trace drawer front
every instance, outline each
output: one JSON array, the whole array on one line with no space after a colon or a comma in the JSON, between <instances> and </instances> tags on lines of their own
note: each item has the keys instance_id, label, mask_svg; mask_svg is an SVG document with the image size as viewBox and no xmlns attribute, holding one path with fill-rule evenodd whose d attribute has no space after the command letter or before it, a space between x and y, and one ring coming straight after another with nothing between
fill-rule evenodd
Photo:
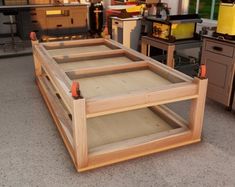
<instances>
[{"instance_id":1,"label":"drawer front","mask_svg":"<svg viewBox=\"0 0 235 187\"><path fill-rule=\"evenodd\" d=\"M234 51L234 47L226 45L227 44L223 44L216 42L206 41L206 51L208 51L219 54L225 56L229 57L233 57Z\"/></svg>"},{"instance_id":2,"label":"drawer front","mask_svg":"<svg viewBox=\"0 0 235 187\"><path fill-rule=\"evenodd\" d=\"M60 16L62 17L47 17L47 21L46 19L47 25L47 29L51 29L62 28L69 28L71 24L70 25L70 21L69 17L64 17Z\"/></svg>"},{"instance_id":3,"label":"drawer front","mask_svg":"<svg viewBox=\"0 0 235 187\"><path fill-rule=\"evenodd\" d=\"M116 27L123 28L123 21L113 19L112 22L112 27Z\"/></svg>"}]
</instances>

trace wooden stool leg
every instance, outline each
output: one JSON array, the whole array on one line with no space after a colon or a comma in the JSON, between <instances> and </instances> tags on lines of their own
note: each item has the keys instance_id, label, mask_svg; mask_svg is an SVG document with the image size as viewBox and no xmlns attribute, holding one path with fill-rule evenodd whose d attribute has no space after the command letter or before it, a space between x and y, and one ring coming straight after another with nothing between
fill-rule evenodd
<instances>
[{"instance_id":1,"label":"wooden stool leg","mask_svg":"<svg viewBox=\"0 0 235 187\"><path fill-rule=\"evenodd\" d=\"M193 135L193 139L200 139L201 135L203 121L204 115L205 102L206 98L207 86L208 81L207 79L203 79L195 78L194 82L195 81L199 86L199 89L198 98L193 99L191 105L190 112L189 127L192 131Z\"/></svg>"},{"instance_id":2,"label":"wooden stool leg","mask_svg":"<svg viewBox=\"0 0 235 187\"><path fill-rule=\"evenodd\" d=\"M169 46L168 45L167 54L167 64L166 62L167 66L168 66L172 68L174 68L175 64L174 63L174 56L175 46L173 45Z\"/></svg>"},{"instance_id":3,"label":"wooden stool leg","mask_svg":"<svg viewBox=\"0 0 235 187\"><path fill-rule=\"evenodd\" d=\"M148 56L147 49L147 45L148 47L147 43L146 43L142 41L141 46L141 53L147 56Z\"/></svg>"},{"instance_id":4,"label":"wooden stool leg","mask_svg":"<svg viewBox=\"0 0 235 187\"><path fill-rule=\"evenodd\" d=\"M74 110L73 117L73 131L74 145L75 157L77 169L85 167L88 165L88 154L87 135L86 116L86 108L85 99L78 99L73 101L73 112Z\"/></svg>"}]
</instances>

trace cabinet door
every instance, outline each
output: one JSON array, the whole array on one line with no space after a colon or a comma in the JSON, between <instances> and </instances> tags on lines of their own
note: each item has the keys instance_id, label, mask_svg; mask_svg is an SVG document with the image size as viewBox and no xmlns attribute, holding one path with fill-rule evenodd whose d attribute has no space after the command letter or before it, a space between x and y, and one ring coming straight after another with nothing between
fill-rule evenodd
<instances>
[{"instance_id":1,"label":"cabinet door","mask_svg":"<svg viewBox=\"0 0 235 187\"><path fill-rule=\"evenodd\" d=\"M80 6L78 7L71 7L70 12L70 16L71 28L78 28L83 29L87 27L88 23L88 10L86 6Z\"/></svg>"},{"instance_id":2,"label":"cabinet door","mask_svg":"<svg viewBox=\"0 0 235 187\"><path fill-rule=\"evenodd\" d=\"M230 102L233 81L234 71L234 65L233 58L231 58L221 55L217 54L207 51L203 51L202 54L202 64L206 64L207 69L208 85L207 97L208 97L227 106L229 106Z\"/></svg>"}]
</instances>

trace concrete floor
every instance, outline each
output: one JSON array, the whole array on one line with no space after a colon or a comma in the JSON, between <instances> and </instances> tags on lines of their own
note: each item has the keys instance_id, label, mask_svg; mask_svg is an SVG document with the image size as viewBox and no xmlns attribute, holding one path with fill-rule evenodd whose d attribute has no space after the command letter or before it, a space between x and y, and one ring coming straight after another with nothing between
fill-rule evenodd
<instances>
[{"instance_id":1,"label":"concrete floor","mask_svg":"<svg viewBox=\"0 0 235 187\"><path fill-rule=\"evenodd\" d=\"M231 113L224 110L224 107L211 101L207 101L203 133L203 141L200 143L180 148L125 162L83 173L77 173L74 168L70 158L48 111L34 82L33 64L31 55L17 58L0 59L0 169L0 186L64 186L80 186L118 187L125 186L142 187L155 186L153 187L184 186L209 186L213 187L222 186L235 186L235 112ZM185 113L187 103L172 106L181 113Z\"/></svg>"}]
</instances>

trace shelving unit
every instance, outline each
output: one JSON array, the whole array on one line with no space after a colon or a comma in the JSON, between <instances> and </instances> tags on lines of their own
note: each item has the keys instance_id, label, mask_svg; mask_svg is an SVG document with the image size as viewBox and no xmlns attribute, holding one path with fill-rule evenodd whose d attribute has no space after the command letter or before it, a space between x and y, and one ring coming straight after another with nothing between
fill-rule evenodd
<instances>
[{"instance_id":1,"label":"shelving unit","mask_svg":"<svg viewBox=\"0 0 235 187\"><path fill-rule=\"evenodd\" d=\"M35 66L36 80L43 97L58 128L77 170L83 171L142 156L166 150L200 141L203 119L207 81L207 79L191 78L177 71L159 63L133 50L128 49L117 43L111 40L103 39L90 39L86 40L43 43L33 42L33 51ZM189 119L187 121L163 104L176 102L185 100L191 100L191 105ZM75 98L71 96L71 87L74 82L79 82L80 88L80 98Z\"/></svg>"},{"instance_id":2,"label":"shelving unit","mask_svg":"<svg viewBox=\"0 0 235 187\"><path fill-rule=\"evenodd\" d=\"M205 36L204 35L202 52L201 63L206 65L208 73L207 72L208 82L208 88L207 97L216 101L226 106L229 110L232 109L232 98L234 93L233 88L233 83L235 75L235 42L226 40L219 40L216 38Z\"/></svg>"}]
</instances>

